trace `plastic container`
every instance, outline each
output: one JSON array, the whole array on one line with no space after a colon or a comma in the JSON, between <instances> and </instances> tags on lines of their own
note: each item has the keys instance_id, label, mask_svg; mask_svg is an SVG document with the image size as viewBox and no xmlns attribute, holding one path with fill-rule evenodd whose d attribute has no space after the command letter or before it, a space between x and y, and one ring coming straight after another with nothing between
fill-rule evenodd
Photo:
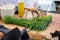
<instances>
[{"instance_id":1,"label":"plastic container","mask_svg":"<svg viewBox=\"0 0 60 40\"><path fill-rule=\"evenodd\" d=\"M18 15L19 17L23 17L24 13L24 0L18 0Z\"/></svg>"},{"instance_id":2,"label":"plastic container","mask_svg":"<svg viewBox=\"0 0 60 40\"><path fill-rule=\"evenodd\" d=\"M11 4L6 4L7 5L3 5L1 8L1 17L3 18L5 16L9 15L10 16L14 16L15 9L14 11L15 7L15 5Z\"/></svg>"}]
</instances>

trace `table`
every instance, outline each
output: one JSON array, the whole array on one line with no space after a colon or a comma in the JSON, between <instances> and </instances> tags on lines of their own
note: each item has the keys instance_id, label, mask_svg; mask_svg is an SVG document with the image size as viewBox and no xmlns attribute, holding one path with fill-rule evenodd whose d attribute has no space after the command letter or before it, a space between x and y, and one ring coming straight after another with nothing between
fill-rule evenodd
<instances>
[{"instance_id":1,"label":"table","mask_svg":"<svg viewBox=\"0 0 60 40\"><path fill-rule=\"evenodd\" d=\"M46 36L42 34L37 33L34 31L29 31L31 32L27 32L30 38L30 39L37 40L37 39L40 40L45 40ZM2 24L3 25L10 30L11 30L17 27L20 31L22 31L24 27L15 25L13 24L7 24L3 23L0 19L0 26ZM42 38L43 37L45 38Z\"/></svg>"},{"instance_id":2,"label":"table","mask_svg":"<svg viewBox=\"0 0 60 40\"><path fill-rule=\"evenodd\" d=\"M50 0L49 1L45 0L38 0L38 9L48 11L56 11L56 6L54 1L50 1Z\"/></svg>"},{"instance_id":3,"label":"table","mask_svg":"<svg viewBox=\"0 0 60 40\"><path fill-rule=\"evenodd\" d=\"M50 33L52 33L56 31L56 30L60 31L60 23L59 25L60 22L59 17L60 19L60 14L54 13L47 13L47 15L52 15L52 22L49 26L47 30L38 32L36 34L36 31L31 31L27 33L31 36L30 37L35 39L36 40L36 38L39 39L41 38L40 35L45 35L50 38ZM0 24L6 25L4 26L10 29L14 29L15 27L19 27L19 28L21 31L24 27L19 26L11 24L4 24L1 20L0 18ZM15 16L17 16L16 14Z\"/></svg>"}]
</instances>

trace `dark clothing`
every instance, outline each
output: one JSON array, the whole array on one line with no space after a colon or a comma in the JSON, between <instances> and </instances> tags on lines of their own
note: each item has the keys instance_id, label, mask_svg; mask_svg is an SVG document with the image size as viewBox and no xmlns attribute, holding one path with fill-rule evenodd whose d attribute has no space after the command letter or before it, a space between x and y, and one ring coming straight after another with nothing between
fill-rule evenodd
<instances>
[{"instance_id":1,"label":"dark clothing","mask_svg":"<svg viewBox=\"0 0 60 40\"><path fill-rule=\"evenodd\" d=\"M21 35L22 40L29 40L30 39L28 34L26 30L26 28L24 28L21 32L22 37Z\"/></svg>"},{"instance_id":2,"label":"dark clothing","mask_svg":"<svg viewBox=\"0 0 60 40\"><path fill-rule=\"evenodd\" d=\"M21 40L21 33L19 29L17 28L16 28L12 30L6 34L3 38L3 40Z\"/></svg>"},{"instance_id":3,"label":"dark clothing","mask_svg":"<svg viewBox=\"0 0 60 40\"><path fill-rule=\"evenodd\" d=\"M0 32L3 32L4 35L8 33L10 31L2 25L0 25Z\"/></svg>"},{"instance_id":4,"label":"dark clothing","mask_svg":"<svg viewBox=\"0 0 60 40\"><path fill-rule=\"evenodd\" d=\"M9 30L2 25L0 25L0 32L4 33L4 35L2 39L3 40L29 40L29 36L26 30L26 28L24 28L21 32L18 28L12 29L14 30Z\"/></svg>"}]
</instances>

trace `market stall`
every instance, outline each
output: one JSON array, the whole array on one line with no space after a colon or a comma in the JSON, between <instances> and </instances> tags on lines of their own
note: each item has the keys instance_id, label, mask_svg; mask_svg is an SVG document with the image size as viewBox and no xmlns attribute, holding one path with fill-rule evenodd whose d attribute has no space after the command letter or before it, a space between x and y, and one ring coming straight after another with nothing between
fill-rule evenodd
<instances>
[{"instance_id":1,"label":"market stall","mask_svg":"<svg viewBox=\"0 0 60 40\"><path fill-rule=\"evenodd\" d=\"M45 30L47 30L52 20L52 15L49 14L48 16L48 13L44 12L43 10L46 10L46 11L56 11L56 9L55 9L55 4L54 1L48 1L46 0L46 1L42 1L42 0L25 0L25 1L24 0L18 0L18 3L17 3L17 0L9 0L7 1L7 0L1 0L1 6L0 9L1 9L1 16L0 16L1 18L0 18L0 23L1 25L4 25L2 26L3 28L2 29L4 29L4 30L2 30L3 32L2 33L5 33L5 30L8 29L9 32L8 31L6 35L5 34L3 38L6 38L7 40L17 40L18 38L17 38L19 36L19 39L22 39L22 40L27 40L28 37L28 40L51 40L52 39L51 34L50 34L52 31L48 30L47 32ZM15 14L16 9L15 6L18 6L18 13L17 14ZM10 36L10 32L11 32L11 36ZM9 36L5 36L9 34ZM16 37L16 34L18 35L17 37ZM43 32L44 30L45 32ZM47 34L45 34L46 32ZM0 27L1 28L1 26ZM18 30L16 31L16 30ZM20 32L18 33L18 32ZM12 35L14 35L12 36ZM13 1L14 1L14 2ZM46 1L47 1L47 2ZM3 27L4 26L4 27ZM49 28L50 29L50 28ZM1 31L1 30L0 31ZM14 31L13 30L14 30ZM12 31L12 32L11 31ZM49 31L49 32L48 31ZM48 33L47 33L48 32ZM19 35L18 34L19 34ZM8 38L8 39L7 39ZM15 39L16 38L16 39Z\"/></svg>"}]
</instances>

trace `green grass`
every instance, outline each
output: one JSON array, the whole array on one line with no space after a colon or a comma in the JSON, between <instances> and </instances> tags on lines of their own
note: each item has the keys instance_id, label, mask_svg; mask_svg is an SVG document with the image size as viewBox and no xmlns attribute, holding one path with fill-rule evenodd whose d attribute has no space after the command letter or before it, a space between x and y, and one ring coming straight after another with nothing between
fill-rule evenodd
<instances>
[{"instance_id":1,"label":"green grass","mask_svg":"<svg viewBox=\"0 0 60 40\"><path fill-rule=\"evenodd\" d=\"M38 17L30 19L26 19L20 18L20 19L9 16L5 16L2 21L5 23L10 24L15 24L20 26L24 26L29 29L32 30L40 31L45 30L48 26L52 19L52 16L51 15L49 16L39 17L41 18Z\"/></svg>"}]
</instances>

